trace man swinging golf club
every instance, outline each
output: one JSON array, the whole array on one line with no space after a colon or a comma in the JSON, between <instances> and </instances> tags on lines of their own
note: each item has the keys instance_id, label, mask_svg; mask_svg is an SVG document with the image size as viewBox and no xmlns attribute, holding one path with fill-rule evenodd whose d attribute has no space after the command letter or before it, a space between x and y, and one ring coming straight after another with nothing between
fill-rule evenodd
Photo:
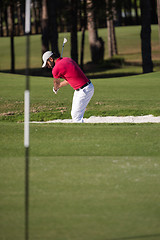
<instances>
[{"instance_id":1,"label":"man swinging golf club","mask_svg":"<svg viewBox=\"0 0 160 240\"><path fill-rule=\"evenodd\" d=\"M52 69L52 74L54 79L53 83L54 83L53 91L56 95L60 88L69 84L74 90L74 94L72 102L72 107L71 114L73 122L78 123L82 123L85 110L92 97L94 93L94 87L90 80L87 78L80 68L77 63L70 58L66 57L62 58L63 49L64 45L67 40L64 39L62 50L61 57L59 57L54 53L50 51L45 52L42 57L43 61L43 63L42 67L47 67ZM60 78L65 79L62 81L60 81Z\"/></svg>"}]
</instances>

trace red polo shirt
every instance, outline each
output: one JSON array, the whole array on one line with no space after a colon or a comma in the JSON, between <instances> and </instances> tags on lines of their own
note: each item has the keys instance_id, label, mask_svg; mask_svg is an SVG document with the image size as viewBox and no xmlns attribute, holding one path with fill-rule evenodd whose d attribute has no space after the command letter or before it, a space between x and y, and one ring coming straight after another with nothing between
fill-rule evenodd
<instances>
[{"instance_id":1,"label":"red polo shirt","mask_svg":"<svg viewBox=\"0 0 160 240\"><path fill-rule=\"evenodd\" d=\"M89 81L87 77L85 75L80 68L77 63L70 58L65 57L63 58L59 58L56 60L54 68L52 70L52 74L54 78L62 78L66 80L71 86L75 90L81 87L86 83Z\"/></svg>"}]
</instances>

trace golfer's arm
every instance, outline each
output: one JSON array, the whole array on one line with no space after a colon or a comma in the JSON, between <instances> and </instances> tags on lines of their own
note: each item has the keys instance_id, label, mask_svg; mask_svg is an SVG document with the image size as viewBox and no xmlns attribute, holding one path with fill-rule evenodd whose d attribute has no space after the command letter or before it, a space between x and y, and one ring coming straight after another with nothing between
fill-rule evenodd
<instances>
[{"instance_id":1,"label":"golfer's arm","mask_svg":"<svg viewBox=\"0 0 160 240\"><path fill-rule=\"evenodd\" d=\"M65 80L61 82L60 79L54 79L54 89L56 90L69 84L66 80Z\"/></svg>"},{"instance_id":2,"label":"golfer's arm","mask_svg":"<svg viewBox=\"0 0 160 240\"><path fill-rule=\"evenodd\" d=\"M62 80L64 81L60 82L60 86L58 87L63 87L69 84L66 80Z\"/></svg>"}]
</instances>

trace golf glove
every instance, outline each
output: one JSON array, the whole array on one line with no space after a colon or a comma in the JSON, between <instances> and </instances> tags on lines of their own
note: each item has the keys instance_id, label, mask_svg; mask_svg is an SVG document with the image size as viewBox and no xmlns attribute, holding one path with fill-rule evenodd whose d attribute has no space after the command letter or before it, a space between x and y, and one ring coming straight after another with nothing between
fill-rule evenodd
<instances>
[{"instance_id":1,"label":"golf glove","mask_svg":"<svg viewBox=\"0 0 160 240\"><path fill-rule=\"evenodd\" d=\"M56 95L59 89L55 90L53 86L53 91Z\"/></svg>"}]
</instances>

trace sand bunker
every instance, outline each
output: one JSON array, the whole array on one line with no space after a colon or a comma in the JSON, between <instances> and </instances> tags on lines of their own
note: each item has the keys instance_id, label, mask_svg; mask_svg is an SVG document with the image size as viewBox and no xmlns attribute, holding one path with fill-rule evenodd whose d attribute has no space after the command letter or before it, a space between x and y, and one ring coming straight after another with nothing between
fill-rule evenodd
<instances>
[{"instance_id":1,"label":"sand bunker","mask_svg":"<svg viewBox=\"0 0 160 240\"><path fill-rule=\"evenodd\" d=\"M130 116L120 117L114 116L98 117L92 116L89 118L84 118L84 123L160 123L160 116L154 117L156 116L151 115L148 115L144 116ZM52 120L44 122L37 122L33 121L32 123L73 123L72 120L73 119L68 119L60 120L62 119L58 119L56 120Z\"/></svg>"}]
</instances>

